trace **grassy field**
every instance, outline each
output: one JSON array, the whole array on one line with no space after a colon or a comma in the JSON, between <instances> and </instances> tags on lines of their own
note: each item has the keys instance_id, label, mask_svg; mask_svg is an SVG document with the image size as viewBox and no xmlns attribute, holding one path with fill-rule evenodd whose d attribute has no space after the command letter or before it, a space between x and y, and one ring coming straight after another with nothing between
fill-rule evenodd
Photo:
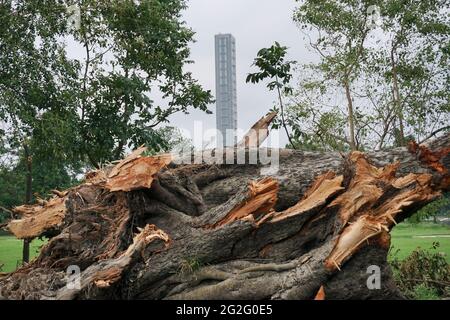
<instances>
[{"instance_id":1,"label":"grassy field","mask_svg":"<svg viewBox=\"0 0 450 320\"><path fill-rule=\"evenodd\" d=\"M401 223L393 229L392 234L391 248L392 253L397 251L396 256L401 260L408 256L412 251L419 247L422 249L437 252L441 252L445 253L447 261L450 263L450 226L438 224L428 223L413 224L405 223ZM432 249L433 245L433 242L438 242L439 246L436 250Z\"/></svg>"},{"instance_id":2,"label":"grassy field","mask_svg":"<svg viewBox=\"0 0 450 320\"><path fill-rule=\"evenodd\" d=\"M22 256L22 245L23 241L19 240L12 236L4 235L0 235L0 267L3 263L3 266L0 271L3 272L10 272L15 270L17 265L21 264ZM31 242L30 249L30 259L34 258L38 254L40 246L45 242L37 239Z\"/></svg>"},{"instance_id":3,"label":"grassy field","mask_svg":"<svg viewBox=\"0 0 450 320\"><path fill-rule=\"evenodd\" d=\"M392 252L397 252L396 255L399 259L403 259L418 247L428 250L432 250L433 242L439 242L440 246L435 250L438 252L445 252L447 261L450 263L450 227L448 226L429 223L412 224L402 223L395 227L392 233ZM22 249L22 241L18 240L11 236L5 235L0 235L0 264L4 265L1 271L6 272L14 271L21 259ZM30 254L31 258L35 257L38 253L43 241L39 240L34 240L31 245Z\"/></svg>"}]
</instances>

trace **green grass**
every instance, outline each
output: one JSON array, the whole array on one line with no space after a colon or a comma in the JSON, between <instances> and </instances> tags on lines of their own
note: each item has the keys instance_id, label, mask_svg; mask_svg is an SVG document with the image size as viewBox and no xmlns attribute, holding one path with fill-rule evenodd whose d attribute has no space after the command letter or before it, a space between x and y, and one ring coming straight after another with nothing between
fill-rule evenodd
<instances>
[{"instance_id":1,"label":"green grass","mask_svg":"<svg viewBox=\"0 0 450 320\"><path fill-rule=\"evenodd\" d=\"M442 252L446 254L446 259L450 264L450 236L450 226L440 224L426 223L413 224L407 223L401 223L392 230L392 238L391 242L392 252L394 253L399 250L396 256L398 259L402 260L407 257L410 253L418 247L422 249L437 252ZM416 237L423 235L427 236L434 235L437 237L429 238L422 238ZM434 242L438 242L439 246L436 250L432 249ZM444 234L448 237L443 237Z\"/></svg>"},{"instance_id":2,"label":"green grass","mask_svg":"<svg viewBox=\"0 0 450 320\"><path fill-rule=\"evenodd\" d=\"M15 270L17 266L19 266L22 260L22 251L23 241L15 238L14 236L0 235L0 266L4 264L0 272L11 272ZM45 241L37 239L32 241L30 245L30 260L37 256L39 252L40 247Z\"/></svg>"}]
</instances>

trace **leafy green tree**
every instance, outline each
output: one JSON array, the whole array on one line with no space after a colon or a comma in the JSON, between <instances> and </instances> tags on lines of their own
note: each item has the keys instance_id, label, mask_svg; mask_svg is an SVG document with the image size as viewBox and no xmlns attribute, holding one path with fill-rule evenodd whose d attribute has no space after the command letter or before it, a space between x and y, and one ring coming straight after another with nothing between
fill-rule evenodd
<instances>
[{"instance_id":1,"label":"leafy green tree","mask_svg":"<svg viewBox=\"0 0 450 320\"><path fill-rule=\"evenodd\" d=\"M322 1L303 0L293 15L311 48L317 53L318 63L305 64L300 67L300 83L290 98L291 102L287 109L291 118L295 119L292 130L296 127L303 128L304 135L294 139L307 146L329 149L375 149L404 145L410 139L421 142L435 135L449 130L449 51L449 17L445 10L445 1L436 0L418 1L387 0L381 1L346 0L342 1ZM380 13L377 25L371 25L371 8L374 4ZM343 133L341 128L343 116L347 118L347 130Z\"/></svg>"},{"instance_id":2,"label":"leafy green tree","mask_svg":"<svg viewBox=\"0 0 450 320\"><path fill-rule=\"evenodd\" d=\"M81 27L73 32L73 36L85 52L85 57L77 62L81 67L78 76L77 97L79 98L73 106L73 114L79 115L78 120L80 153L86 155L91 165L96 166L103 162L120 158L127 147L133 148L144 143L156 148L160 141L155 128L162 123L166 122L169 116L178 112L188 112L189 106L208 112L207 106L212 100L210 92L203 90L190 73L183 70L185 65L190 62L188 45L193 39L194 34L181 19L181 12L186 6L183 0L113 1L102 2L87 0L80 3ZM164 105L156 105L151 98L152 94L164 97Z\"/></svg>"},{"instance_id":3,"label":"leafy green tree","mask_svg":"<svg viewBox=\"0 0 450 320\"><path fill-rule=\"evenodd\" d=\"M79 170L88 167L99 167L102 163L120 158L126 150L145 143L157 151L163 143L157 127L166 122L169 116L177 112L188 112L190 107L208 112L207 106L212 100L211 92L204 90L184 67L189 62L189 43L193 41L193 33L185 24L181 17L182 10L186 8L185 0L99 1L88 0L74 1L47 0L43 1L13 0L2 0L0 4L0 91L0 121L3 135L0 158L11 160L3 169L8 181L20 182L24 192L14 193L17 199L8 199L11 204L19 202L18 198L24 196L20 201L32 203L32 192L47 192L50 187L69 185ZM67 51L69 41L72 47L83 48L85 55L81 58L69 57ZM164 101L162 105L155 104L151 96L162 96ZM68 25L77 11L80 24ZM75 6L78 10L67 11L70 6ZM20 170L25 167L25 178Z\"/></svg>"},{"instance_id":4,"label":"leafy green tree","mask_svg":"<svg viewBox=\"0 0 450 320\"><path fill-rule=\"evenodd\" d=\"M166 122L170 115L177 112L187 112L191 106L208 112L207 106L212 100L210 92L204 90L183 67L190 62L188 44L193 41L193 33L181 19L181 12L186 6L184 0L108 1L45 1L45 4L18 0L7 0L0 3L0 17L4 26L0 32L0 119L4 124L4 134L8 136L7 149L17 152L18 147L25 150L25 143L33 142L33 146L27 146L32 159L45 159L45 154L61 164L70 173L87 165L97 167L102 163L120 158L126 150L145 143L156 150L165 143L156 128ZM79 28L66 26L72 13L66 10L71 4L79 7ZM73 46L84 49L84 58L69 58L67 52L67 40ZM151 95L163 97L164 105L158 105L151 99Z\"/></svg>"},{"instance_id":5,"label":"leafy green tree","mask_svg":"<svg viewBox=\"0 0 450 320\"><path fill-rule=\"evenodd\" d=\"M3 1L0 5L0 18L2 22L2 27L0 33L0 122L2 123L3 145L1 157L10 160L5 169L10 171L16 161L27 165L22 167L27 177L25 182L22 186L25 192L21 202L32 202L32 169L33 165L38 168L40 164L33 163L33 159L39 159L50 158L52 163L57 164L62 168L68 169L78 165L75 160L78 156L72 147L76 142L73 134L74 124L70 122L70 114L66 108L68 99L71 95L70 82L73 75L73 66L67 59L62 45L57 38L63 35L65 25L61 24L62 18L52 14L50 7L44 6L40 3L27 1Z\"/></svg>"},{"instance_id":6,"label":"leafy green tree","mask_svg":"<svg viewBox=\"0 0 450 320\"><path fill-rule=\"evenodd\" d=\"M346 102L346 112L348 133L344 139L352 150L358 150L360 146L357 140L358 120L358 110L355 110L353 93L354 87L361 71L361 65L364 60L366 53L365 45L370 28L368 24L368 8L373 2L349 0L338 1L324 0L320 1L312 0L302 1L294 15L294 19L298 24L301 30L308 39L310 46L320 56L320 63L308 66L315 71L323 75L322 85L341 88ZM314 39L311 35L317 35Z\"/></svg>"},{"instance_id":7,"label":"leafy green tree","mask_svg":"<svg viewBox=\"0 0 450 320\"><path fill-rule=\"evenodd\" d=\"M87 164L98 167L101 163L121 157L126 149L147 143L154 151L164 150L168 136L162 137L158 126L165 122L172 113L188 111L189 106L207 111L207 104L212 101L210 92L202 89L189 72L183 70L185 64L190 62L188 45L193 39L193 33L181 19L181 12L185 7L185 2L176 0L164 1L153 0L143 1L46 1L45 5L36 2L13 0L0 3L0 17L4 27L0 31L0 118L4 137L2 154L13 153L8 158L24 163L24 158L33 159L35 168L39 168L37 161L43 161L54 169L64 167L66 178ZM85 57L78 59L69 59L66 50L68 45L62 40L69 37L85 50ZM79 5L80 17L80 28L67 28L68 5ZM151 94L164 96L167 105L154 105ZM50 170L35 170L36 174ZM25 148L31 154L25 155Z\"/></svg>"},{"instance_id":8,"label":"leafy green tree","mask_svg":"<svg viewBox=\"0 0 450 320\"><path fill-rule=\"evenodd\" d=\"M395 135L397 145L403 145L408 141L407 134L419 142L435 131L448 129L450 105L449 99L450 73L448 66L450 62L450 18L446 9L449 1L443 0L427 0L423 1L401 0L389 0L380 2L380 7L382 18L382 29L388 39L380 49L376 50L379 54L378 64L387 82L392 89L392 103L395 108L398 130Z\"/></svg>"},{"instance_id":9,"label":"leafy green tree","mask_svg":"<svg viewBox=\"0 0 450 320\"><path fill-rule=\"evenodd\" d=\"M296 148L287 127L288 125L285 116L284 104L283 103L282 94L288 94L292 93L292 88L288 85L292 77L291 70L293 64L295 64L295 61L285 61L285 57L287 53L287 47L280 45L277 41L270 47L261 49L258 53L253 63L259 70L259 72L247 74L246 82L256 83L270 78L270 82L266 85L270 91L277 90L279 104L281 111L281 124L285 131L290 144L292 148ZM276 128L278 122L274 122ZM273 110L278 111L278 107Z\"/></svg>"}]
</instances>

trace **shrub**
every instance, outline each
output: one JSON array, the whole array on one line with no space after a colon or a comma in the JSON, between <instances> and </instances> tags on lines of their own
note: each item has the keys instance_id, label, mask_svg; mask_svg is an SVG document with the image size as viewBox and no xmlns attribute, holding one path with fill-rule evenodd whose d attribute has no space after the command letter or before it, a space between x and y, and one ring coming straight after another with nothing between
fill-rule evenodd
<instances>
[{"instance_id":1,"label":"shrub","mask_svg":"<svg viewBox=\"0 0 450 320\"><path fill-rule=\"evenodd\" d=\"M394 253L390 260L391 266L393 270L396 282L398 287L408 298L424 300L448 296L450 295L450 266L447 262L444 255L441 253L430 252L417 247L405 260L401 261L396 258ZM433 249L439 248L439 242L433 243Z\"/></svg>"}]
</instances>

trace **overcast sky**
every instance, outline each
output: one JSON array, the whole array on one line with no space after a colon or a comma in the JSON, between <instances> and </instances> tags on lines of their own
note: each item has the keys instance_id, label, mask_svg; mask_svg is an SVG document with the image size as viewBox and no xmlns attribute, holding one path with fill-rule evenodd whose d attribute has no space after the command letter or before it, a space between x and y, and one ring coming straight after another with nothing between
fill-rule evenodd
<instances>
[{"instance_id":1,"label":"overcast sky","mask_svg":"<svg viewBox=\"0 0 450 320\"><path fill-rule=\"evenodd\" d=\"M184 15L187 25L196 32L195 38L196 42L191 45L191 58L194 62L188 68L204 87L215 93L214 39L214 35L220 33L230 33L236 38L238 128L246 130L272 107L276 98L275 92L268 92L264 84L245 84L246 74L255 70L250 67L259 49L270 46L275 41L289 47L290 59L303 62L309 60L310 54L306 48L301 34L292 19L293 11L297 4L294 0L190 0ZM195 121L202 121L204 128L215 128L215 105L211 105L210 110L214 112L211 116L195 110L188 116L181 114L174 115L170 118L172 125L192 131ZM285 144L287 140L284 134L280 133L281 144Z\"/></svg>"}]
</instances>

